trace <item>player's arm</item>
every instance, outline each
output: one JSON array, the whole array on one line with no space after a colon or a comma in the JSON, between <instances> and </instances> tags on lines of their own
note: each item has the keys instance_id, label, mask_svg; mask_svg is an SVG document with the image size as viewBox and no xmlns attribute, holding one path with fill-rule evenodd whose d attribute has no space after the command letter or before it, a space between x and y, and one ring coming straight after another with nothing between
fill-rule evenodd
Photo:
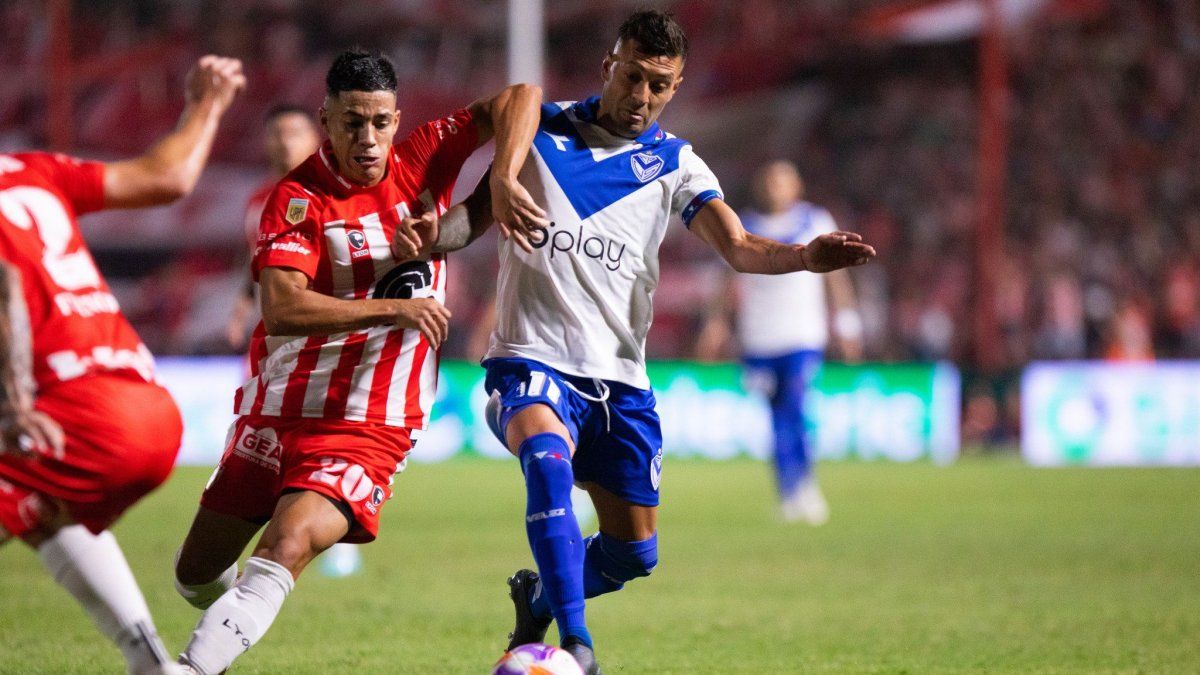
<instances>
[{"instance_id":1,"label":"player's arm","mask_svg":"<svg viewBox=\"0 0 1200 675\"><path fill-rule=\"evenodd\" d=\"M397 227L392 242L392 254L399 260L409 260L431 252L450 252L464 248L483 234L493 224L489 175L485 174L478 183L472 194L462 202L453 206L440 218L429 212L418 218L405 217Z\"/></svg>"},{"instance_id":2,"label":"player's arm","mask_svg":"<svg viewBox=\"0 0 1200 675\"><path fill-rule=\"evenodd\" d=\"M32 345L30 320L24 300L19 273L8 264L0 262L0 453L24 454L39 453L62 457L65 437L61 428L52 418L34 409L34 381L32 373Z\"/></svg>"},{"instance_id":3,"label":"player's arm","mask_svg":"<svg viewBox=\"0 0 1200 675\"><path fill-rule=\"evenodd\" d=\"M695 357L701 361L716 361L726 354L726 347L731 341L733 336L732 317L737 300L733 274L729 272L723 272L713 295L706 304L702 327L698 334L695 347Z\"/></svg>"},{"instance_id":4,"label":"player's arm","mask_svg":"<svg viewBox=\"0 0 1200 675\"><path fill-rule=\"evenodd\" d=\"M690 229L715 250L736 271L742 273L773 274L807 271L823 273L847 267L864 264L876 255L874 248L863 243L860 234L838 231L821 235L808 244L785 244L747 232L735 212L720 198L709 200L691 220Z\"/></svg>"},{"instance_id":5,"label":"player's arm","mask_svg":"<svg viewBox=\"0 0 1200 675\"><path fill-rule=\"evenodd\" d=\"M828 294L833 311L830 323L835 341L843 359L849 362L856 362L862 359L863 348L862 344L863 324L853 283L848 272L844 270L838 270L828 274L826 278Z\"/></svg>"},{"instance_id":6,"label":"player's arm","mask_svg":"<svg viewBox=\"0 0 1200 675\"><path fill-rule=\"evenodd\" d=\"M222 116L237 94L245 85L241 62L235 59L209 55L200 59L188 75L185 93L186 104L176 129L160 140L144 154L132 159L110 163L105 166L104 185L105 207L110 208L134 208L168 203L189 194L193 189L207 161Z\"/></svg>"},{"instance_id":7,"label":"player's arm","mask_svg":"<svg viewBox=\"0 0 1200 675\"><path fill-rule=\"evenodd\" d=\"M273 266L262 269L260 276L262 317L267 334L279 336L301 336L324 335L392 324L420 331L435 348L444 341L448 334L450 311L432 298L342 300L309 289L309 277L299 270Z\"/></svg>"},{"instance_id":8,"label":"player's arm","mask_svg":"<svg viewBox=\"0 0 1200 675\"><path fill-rule=\"evenodd\" d=\"M542 88L529 84L518 84L507 87L495 96L475 102L469 107L476 122L480 145L495 137L496 148L490 175L491 203L492 214L504 237L509 237L515 232L527 234L517 239L517 243L528 251L533 251L528 241L528 233L538 228L548 228L549 224L543 209L537 205L526 189L518 181L518 175L525 161L538 128L542 98Z\"/></svg>"}]
</instances>

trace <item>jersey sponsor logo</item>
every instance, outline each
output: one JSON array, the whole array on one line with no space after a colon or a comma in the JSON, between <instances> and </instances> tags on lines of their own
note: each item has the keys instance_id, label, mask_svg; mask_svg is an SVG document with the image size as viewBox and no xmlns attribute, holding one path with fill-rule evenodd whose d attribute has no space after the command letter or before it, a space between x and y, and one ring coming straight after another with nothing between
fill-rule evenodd
<instances>
[{"instance_id":1,"label":"jersey sponsor logo","mask_svg":"<svg viewBox=\"0 0 1200 675\"><path fill-rule=\"evenodd\" d=\"M428 263L423 261L409 261L398 266L389 271L384 277L377 282L372 297L379 299L385 298L392 299L411 299L421 290L430 287L432 280L432 271Z\"/></svg>"},{"instance_id":2,"label":"jersey sponsor logo","mask_svg":"<svg viewBox=\"0 0 1200 675\"><path fill-rule=\"evenodd\" d=\"M87 374L95 369L112 371L123 370L133 370L148 382L153 379L153 357L144 345L139 344L136 349L117 349L107 346L98 346L93 348L90 354L81 353L70 350L63 350L49 354L46 358L47 364L59 380L65 382Z\"/></svg>"},{"instance_id":3,"label":"jersey sponsor logo","mask_svg":"<svg viewBox=\"0 0 1200 675\"><path fill-rule=\"evenodd\" d=\"M289 241L285 242L274 242L268 249L275 251L295 253L302 255L311 255L311 250L300 243L296 241Z\"/></svg>"},{"instance_id":4,"label":"jersey sponsor logo","mask_svg":"<svg viewBox=\"0 0 1200 675\"><path fill-rule=\"evenodd\" d=\"M234 453L276 473L280 473L281 463L282 446L278 441L276 431L269 427L261 429L246 426L239 435L234 446Z\"/></svg>"},{"instance_id":5,"label":"jersey sponsor logo","mask_svg":"<svg viewBox=\"0 0 1200 675\"><path fill-rule=\"evenodd\" d=\"M541 249L549 245L551 260L559 253L573 254L595 260L614 272L620 268L626 248L625 244L601 236L585 234L585 226L581 223L577 232L572 232L564 228L551 232L543 228L539 228L541 234L537 241L530 242L534 249ZM557 223L551 221L550 228L557 228Z\"/></svg>"},{"instance_id":6,"label":"jersey sponsor logo","mask_svg":"<svg viewBox=\"0 0 1200 675\"><path fill-rule=\"evenodd\" d=\"M447 133L453 135L458 133L459 129L455 117L451 116L436 121L434 125L440 139L444 139Z\"/></svg>"},{"instance_id":7,"label":"jersey sponsor logo","mask_svg":"<svg viewBox=\"0 0 1200 675\"><path fill-rule=\"evenodd\" d=\"M289 200L285 214L285 220L292 225L296 225L303 221L306 216L310 200L302 198L293 198Z\"/></svg>"},{"instance_id":8,"label":"jersey sponsor logo","mask_svg":"<svg viewBox=\"0 0 1200 675\"><path fill-rule=\"evenodd\" d=\"M370 256L371 252L367 247L367 241L364 233L359 230L346 230L346 235L350 248L350 256L352 260Z\"/></svg>"},{"instance_id":9,"label":"jersey sponsor logo","mask_svg":"<svg viewBox=\"0 0 1200 675\"><path fill-rule=\"evenodd\" d=\"M54 296L55 305L64 316L70 316L74 315L86 318L101 314L118 314L120 310L117 299L108 291L95 291L95 292L79 295L69 292L60 292Z\"/></svg>"},{"instance_id":10,"label":"jersey sponsor logo","mask_svg":"<svg viewBox=\"0 0 1200 675\"><path fill-rule=\"evenodd\" d=\"M653 489L658 492L661 483L663 464L663 456L662 449L659 448L650 465L650 478Z\"/></svg>"},{"instance_id":11,"label":"jersey sponsor logo","mask_svg":"<svg viewBox=\"0 0 1200 675\"><path fill-rule=\"evenodd\" d=\"M662 170L665 164L664 160L661 158L649 153L634 153L630 159L631 165L634 173L640 182L645 183L655 178Z\"/></svg>"},{"instance_id":12,"label":"jersey sponsor logo","mask_svg":"<svg viewBox=\"0 0 1200 675\"><path fill-rule=\"evenodd\" d=\"M559 508L557 509L553 509L528 515L526 518L527 523L531 523L556 517L566 516L566 508Z\"/></svg>"},{"instance_id":13,"label":"jersey sponsor logo","mask_svg":"<svg viewBox=\"0 0 1200 675\"><path fill-rule=\"evenodd\" d=\"M365 504L365 508L371 513L373 514L377 513L379 508L385 500L385 494L382 488L378 486L375 486L371 493L369 501Z\"/></svg>"}]
</instances>

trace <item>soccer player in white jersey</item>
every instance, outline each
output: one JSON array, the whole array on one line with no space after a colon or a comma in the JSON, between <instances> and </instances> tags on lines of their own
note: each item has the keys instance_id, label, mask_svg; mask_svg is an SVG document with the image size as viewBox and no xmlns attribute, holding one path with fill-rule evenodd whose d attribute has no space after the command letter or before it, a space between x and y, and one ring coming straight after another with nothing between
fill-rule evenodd
<instances>
[{"instance_id":1,"label":"soccer player in white jersey","mask_svg":"<svg viewBox=\"0 0 1200 675\"><path fill-rule=\"evenodd\" d=\"M496 147L491 193L496 214L503 224L540 212L515 179L537 127L540 88L519 84L418 127L399 143L392 144L399 120L396 76L391 62L381 55L350 51L337 56L327 75L327 94L319 119L328 139L275 187L263 211L252 269L262 291L262 317L251 346L252 376L234 398L235 420L223 458L201 497L201 505L179 555L175 570L178 591L192 604L205 610L180 661L196 673L216 675L264 636L307 563L337 542L365 543L375 539L382 510L392 496L392 481L428 420L434 396L438 351L447 334L445 255L421 251L397 229L405 215L444 212L464 160L494 136ZM265 527L239 580L236 560L264 523Z\"/></svg>"},{"instance_id":2,"label":"soccer player in white jersey","mask_svg":"<svg viewBox=\"0 0 1200 675\"><path fill-rule=\"evenodd\" d=\"M718 357L732 332L729 326L733 299L737 312L737 340L743 354L745 387L763 393L770 403L773 431L773 455L782 516L787 521L821 525L829 519L829 507L813 475L813 453L807 438L804 414L805 395L820 367L831 333L843 361L860 360L862 325L848 271L840 270L821 276L803 272L781 275L730 275L721 293L709 305L709 312L697 346L698 355L706 361ZM787 244L806 244L816 237L837 230L830 212L803 199L803 182L794 163L776 160L759 169L752 184L756 207L741 214L741 219L748 232Z\"/></svg>"},{"instance_id":3,"label":"soccer player in white jersey","mask_svg":"<svg viewBox=\"0 0 1200 675\"><path fill-rule=\"evenodd\" d=\"M644 342L652 319L651 299L658 281L658 248L674 214L740 272L778 274L802 270L822 272L867 262L875 252L855 234L837 232L821 235L807 245L783 244L748 233L722 198L719 182L687 142L664 131L655 120L681 84L687 46L683 31L668 13L643 10L625 20L613 50L602 59L602 95L578 102L542 105L540 126L519 178L552 223L527 239L513 229L501 243L497 291L498 321L486 358L490 425L520 462L527 486L526 532L540 575L522 569L508 581L518 620L509 646L542 641L552 619L557 623L562 643L589 673L599 672L585 618L585 598L617 590L632 579L650 574L657 561L656 519L662 463L660 425L645 368ZM584 541L571 507L570 491L576 481L589 491L598 513L600 532ZM458 233L480 224L467 206L442 218L439 243L469 241Z\"/></svg>"}]
</instances>

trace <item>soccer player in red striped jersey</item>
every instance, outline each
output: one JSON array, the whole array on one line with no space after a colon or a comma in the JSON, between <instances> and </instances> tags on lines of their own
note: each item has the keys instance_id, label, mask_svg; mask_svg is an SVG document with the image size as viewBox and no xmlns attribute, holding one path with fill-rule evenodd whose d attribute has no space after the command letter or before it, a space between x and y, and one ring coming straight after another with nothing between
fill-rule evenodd
<instances>
[{"instance_id":1,"label":"soccer player in red striped jersey","mask_svg":"<svg viewBox=\"0 0 1200 675\"><path fill-rule=\"evenodd\" d=\"M420 250L422 240L400 227L404 218L445 212L461 165L474 150L494 136L496 151L491 177L493 214L503 226L530 229L548 225L527 192L515 181L538 124L541 93L537 86L517 85L419 127L398 144L391 143L399 121L394 70L386 57L349 51L337 57L327 76L327 96L319 118L329 140L276 187L264 210L252 269L262 288L262 321L251 343L252 378L235 395L237 417L223 459L201 498L201 505L175 565L179 591L193 604L206 609L180 662L199 673L219 674L266 632L300 573L311 560L338 541L364 543L375 539L381 510L392 495L392 480L428 419L435 389L439 346L447 336L445 255ZM265 528L238 580L236 560L264 523Z\"/></svg>"},{"instance_id":2,"label":"soccer player in red striped jersey","mask_svg":"<svg viewBox=\"0 0 1200 675\"><path fill-rule=\"evenodd\" d=\"M78 216L103 209L142 207L168 203L191 192L205 166L221 117L245 82L239 60L206 56L188 76L185 108L177 128L140 157L107 164L45 153L0 154L0 359L0 544L17 537L36 550L42 565L81 605L101 631L121 649L130 673L180 673L180 667L166 654L137 583L109 527L131 506L165 480L174 465L182 434L180 414L167 391L154 382L153 359L124 316L91 257L77 223Z\"/></svg>"}]
</instances>

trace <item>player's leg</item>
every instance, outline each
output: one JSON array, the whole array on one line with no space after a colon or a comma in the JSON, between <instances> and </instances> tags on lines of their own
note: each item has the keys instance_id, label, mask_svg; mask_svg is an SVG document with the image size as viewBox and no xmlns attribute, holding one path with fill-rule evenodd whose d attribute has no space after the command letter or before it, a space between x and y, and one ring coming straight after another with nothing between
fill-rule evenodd
<instances>
[{"instance_id":1,"label":"player's leg","mask_svg":"<svg viewBox=\"0 0 1200 675\"><path fill-rule=\"evenodd\" d=\"M207 609L237 582L237 561L246 546L276 510L280 487L281 455L279 442L282 426L274 420L244 416L239 418L231 425L222 457L202 493L198 510L175 560L175 587L183 598L198 609Z\"/></svg>"},{"instance_id":2,"label":"player's leg","mask_svg":"<svg viewBox=\"0 0 1200 675\"><path fill-rule=\"evenodd\" d=\"M261 639L277 616L296 579L313 559L339 541L366 543L376 538L381 507L390 499L392 478L412 446L408 429L336 420L275 421L265 424L259 419L251 432L258 439L234 444L234 455L253 450L257 465L278 457L280 492L275 509L236 585L214 602L203 615L181 660L198 672L212 674L222 672L244 651ZM232 469L219 472L205 496L206 505L218 503L214 489L236 473Z\"/></svg>"},{"instance_id":3,"label":"player's leg","mask_svg":"<svg viewBox=\"0 0 1200 675\"><path fill-rule=\"evenodd\" d=\"M175 666L158 636L147 605L123 554L111 532L104 530L96 534L83 525L71 521L66 509L37 493L28 492L23 495L15 513L25 517L13 520L14 511L0 502L0 521L0 529L11 538L18 538L34 549L44 568L82 607L102 633L120 648L130 673L174 673ZM28 519L36 513L36 522ZM11 492L3 497L15 496Z\"/></svg>"},{"instance_id":4,"label":"player's leg","mask_svg":"<svg viewBox=\"0 0 1200 675\"><path fill-rule=\"evenodd\" d=\"M562 640L575 637L590 645L591 638L586 625L583 586L583 540L571 501L571 492L575 481L572 463L575 448L571 408L575 395L556 372L536 362L512 359L495 359L486 363L488 374L485 386L491 394L488 419L492 430L519 460L526 484L526 532L540 575L524 570L517 573L509 581L512 598L516 607L517 621L509 647L543 640L551 615L557 623Z\"/></svg>"},{"instance_id":5,"label":"player's leg","mask_svg":"<svg viewBox=\"0 0 1200 675\"><path fill-rule=\"evenodd\" d=\"M789 476L789 488L783 503L783 517L788 520L802 520L813 525L822 525L829 519L829 507L814 475L814 449L809 437L805 411L809 391L821 365L823 355L813 350L805 350L786 357L779 376L781 385L780 406L787 420L787 440L794 465L793 474Z\"/></svg>"},{"instance_id":6,"label":"player's leg","mask_svg":"<svg viewBox=\"0 0 1200 675\"><path fill-rule=\"evenodd\" d=\"M286 494L279 499L276 511L247 562L241 579L210 606L201 618L180 661L199 673L214 675L227 669L235 659L261 639L278 614L297 577L315 557L348 534L353 521L345 508L329 497L312 491L301 490Z\"/></svg>"},{"instance_id":7,"label":"player's leg","mask_svg":"<svg viewBox=\"0 0 1200 675\"><path fill-rule=\"evenodd\" d=\"M769 400L771 412L774 447L773 457L778 491L781 501L785 504L796 494L809 469L803 441L804 422L801 409L804 386L799 367L799 359L794 355L786 355L769 360L768 367L772 384Z\"/></svg>"},{"instance_id":8,"label":"player's leg","mask_svg":"<svg viewBox=\"0 0 1200 675\"><path fill-rule=\"evenodd\" d=\"M587 539L584 572L585 596L589 598L619 590L628 582L640 577L649 576L657 564L657 507L634 504L616 495L595 483L589 483L585 486L595 505L600 525L599 531Z\"/></svg>"},{"instance_id":9,"label":"player's leg","mask_svg":"<svg viewBox=\"0 0 1200 675\"><path fill-rule=\"evenodd\" d=\"M101 632L120 648L131 673L178 672L158 636L145 600L121 549L108 527L126 510L167 478L178 450L182 429L177 409L165 391L155 386L113 378L90 378L83 382L60 385L37 400L38 407L62 423L68 444L63 459L35 461L29 470L49 485L67 484L75 492L96 496L85 501L52 498L34 491L12 492L25 522L6 523L4 527L35 549L44 569L80 604ZM0 512L5 511L4 496L0 494ZM129 413L134 408L143 418Z\"/></svg>"},{"instance_id":10,"label":"player's leg","mask_svg":"<svg viewBox=\"0 0 1200 675\"><path fill-rule=\"evenodd\" d=\"M236 516L228 515L200 506L184 541L176 556L175 565L175 588L191 604L200 609L206 609L236 583L238 573L237 562L245 548L262 526L256 522L252 522Z\"/></svg>"},{"instance_id":11,"label":"player's leg","mask_svg":"<svg viewBox=\"0 0 1200 675\"><path fill-rule=\"evenodd\" d=\"M583 580L584 544L571 500L574 478L571 460L575 447L567 429L553 409L544 404L533 404L525 407L508 421L505 431L508 448L519 459L526 483L526 532L541 580L533 611L538 616L552 615L557 623L562 641L574 636L590 645L591 637L586 625Z\"/></svg>"}]
</instances>

